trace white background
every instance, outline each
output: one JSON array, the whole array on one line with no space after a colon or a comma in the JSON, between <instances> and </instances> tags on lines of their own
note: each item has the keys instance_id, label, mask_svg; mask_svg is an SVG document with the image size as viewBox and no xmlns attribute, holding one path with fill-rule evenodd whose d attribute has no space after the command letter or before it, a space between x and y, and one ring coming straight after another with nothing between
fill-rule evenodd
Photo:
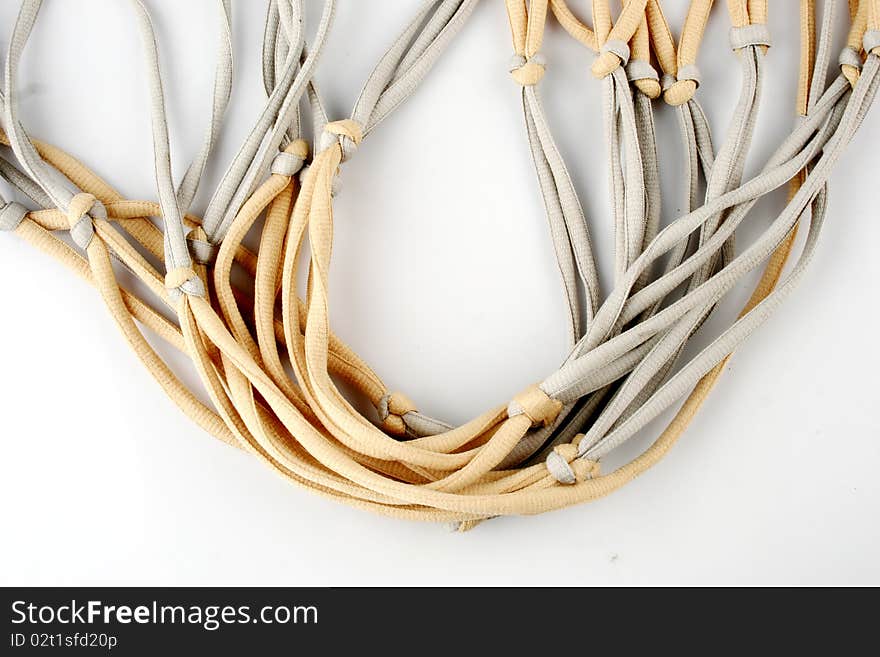
<instances>
[{"instance_id":1,"label":"white background","mask_svg":"<svg viewBox=\"0 0 880 657\"><path fill-rule=\"evenodd\" d=\"M0 584L209 585L880 583L880 464L876 282L880 274L876 147L880 140L880 114L875 108L832 178L831 209L819 252L801 288L740 352L692 426L662 464L607 500L538 517L496 519L463 536L434 526L392 520L333 504L283 482L248 457L207 437L176 409L131 355L93 290L13 235L0 235L3 292L0 465ZM511 44L502 1L485 0L416 95L367 140L343 173L331 285L334 328L376 367L391 389L403 389L429 414L461 422L551 372L566 353L563 297L527 148L517 88L506 73ZM48 0L25 55L21 76L24 123L31 132L78 155L130 198L155 198L146 88L137 29L127 3L110 0ZM588 213L607 288L612 253L598 83L587 73L591 57L551 20L544 49L549 67L542 89L550 121ZM208 116L217 29L214 0L147 0L159 32L177 171L195 154ZM419 0L342 0L318 78L333 118L346 117L372 65L419 5ZM234 1L236 85L222 141L196 206L199 212L265 100L259 75L264 2ZM775 47L768 53L766 95L750 168L758 167L791 128L797 56L796 2L771 6ZM738 68L727 45L725 5L717 3L700 59L705 80L699 92L719 142L738 93ZM683 194L677 129L671 110L657 106L666 221L677 215ZM1 0L0 37L5 52L18 2ZM678 33L687 2L666 0L668 16ZM664 426L655 421L624 454L632 455ZM766 223L779 198L755 212L753 231ZM313 26L320 3L307 2Z\"/></svg>"}]
</instances>

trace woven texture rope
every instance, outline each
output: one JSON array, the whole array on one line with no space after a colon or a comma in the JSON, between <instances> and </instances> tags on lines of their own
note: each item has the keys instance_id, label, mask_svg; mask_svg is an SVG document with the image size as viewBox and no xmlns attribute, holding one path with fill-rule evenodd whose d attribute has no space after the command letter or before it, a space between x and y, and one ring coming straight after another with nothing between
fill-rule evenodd
<instances>
[{"instance_id":1,"label":"woven texture rope","mask_svg":"<svg viewBox=\"0 0 880 657\"><path fill-rule=\"evenodd\" d=\"M508 69L520 98L528 143L562 280L571 350L558 369L503 403L458 426L423 414L405 392L389 390L374 369L333 333L330 320L334 200L346 163L369 145L369 135L415 91L472 15L478 0L427 0L374 66L349 116L330 119L314 76L337 10L335 0L325 0L315 31L307 30L302 0L269 1L262 54L266 104L199 218L190 209L213 152L233 87L232 18L228 0L217 0L221 26L211 112L202 144L180 180L175 182L159 47L147 2L128 2L144 45L158 201L128 200L73 156L31 137L19 111L19 64L40 12L41 0L23 0L5 60L1 140L13 153L0 161L0 172L21 199L0 202L0 230L13 233L54 257L96 288L132 351L177 405L208 433L253 455L282 476L328 498L400 518L454 523L462 531L497 515L540 513L606 496L657 463L683 433L721 375L733 351L768 318L800 280L817 247L827 210L829 177L872 104L880 78L880 0L850 1L847 45L836 60L830 42L840 2L827 1L820 21L811 0L776 8L801 27L794 127L753 177L746 174L771 41L766 0L728 0L726 16L708 0L692 0L677 41L659 0L625 0L618 9L608 0L592 0L592 28L562 0L505 0L513 53ZM615 233L613 281L600 281L589 225L544 110L539 87L551 64L542 54L549 16L596 57L583 81L601 94L611 202L608 212ZM732 66L739 67L742 85L721 142L714 143L700 99L699 52L709 20L728 20ZM697 355L684 359L687 346L724 297L760 266L764 271L740 315ZM669 425L633 460L605 473L604 458L681 399L685 399ZM207 405L175 375L147 339L144 327L189 358L210 401ZM685 162L663 164L657 154L655 113L675 113ZM685 212L680 217L662 217L660 166L681 170ZM787 186L786 206L753 230L756 202ZM119 265L135 276L149 293L137 294L119 284ZM260 246L250 251L243 242L256 230ZM367 400L376 413L361 413L356 400ZM797 231L807 232L793 263ZM309 280L305 296L297 290L301 274ZM831 66L840 66L840 75L825 83ZM314 127L312 144L305 137L307 120Z\"/></svg>"}]
</instances>

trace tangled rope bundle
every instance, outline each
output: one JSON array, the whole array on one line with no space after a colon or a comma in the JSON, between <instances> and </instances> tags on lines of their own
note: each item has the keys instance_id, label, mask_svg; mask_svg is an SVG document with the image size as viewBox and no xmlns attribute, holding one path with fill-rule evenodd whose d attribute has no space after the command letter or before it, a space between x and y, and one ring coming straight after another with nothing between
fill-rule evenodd
<instances>
[{"instance_id":1,"label":"tangled rope bundle","mask_svg":"<svg viewBox=\"0 0 880 657\"><path fill-rule=\"evenodd\" d=\"M218 0L222 29L211 116L202 147L178 184L173 179L158 49L148 11L140 0L130 0L143 37L150 85L158 202L129 200L66 152L30 138L18 111L18 65L42 1L24 0L9 44L2 99L3 141L13 156L0 159L0 173L31 206L1 200L0 226L51 254L96 287L129 345L165 391L198 425L219 439L249 452L287 479L334 499L396 517L453 522L463 531L494 515L540 513L607 495L659 461L688 426L738 345L763 323L801 278L815 250L826 213L829 175L871 106L880 78L880 0L850 0L851 31L839 60L840 74L826 85L837 1L826 2L818 28L813 0L799 2L801 41L796 125L754 178L744 174L761 99L763 69L770 44L766 0L727 0L731 46L742 75L741 93L720 146L715 146L697 96L699 47L714 2L692 0L677 43L658 0L626 0L615 19L608 0L593 0L591 29L561 0L506 0L514 51L509 70L520 91L527 135L567 301L571 352L557 370L511 399L458 427L422 414L407 396L393 390L331 330L329 276L333 236L333 201L341 169L375 128L411 95L468 19L478 0L428 0L376 65L348 119L329 120L313 76L333 20L336 0L326 0L313 43L306 45L302 0L270 0L263 46L264 110L217 187L203 218L188 214L214 146L233 85L230 0ZM586 217L551 131L538 90L547 62L540 52L550 12L567 32L596 55L592 70L603 96L615 243L614 279L603 296ZM686 214L663 221L654 117L663 102L674 109L685 150ZM739 317L699 354L682 364L684 349L724 296L763 263L764 273ZM687 397L665 430L639 456L611 472L599 469L603 458L683 397ZM212 403L205 406L146 341L144 326L190 358ZM788 184L788 203L745 247L736 241L759 199ZM119 285L116 264L132 272L149 292L141 296ZM807 235L793 267L782 276L800 227ZM375 407L375 416L362 414L340 384ZM315 148L302 138L306 113L314 125ZM252 229L259 230L259 249L249 250L243 242ZM307 272L307 292L301 297L296 279ZM73 247L53 234L68 230Z\"/></svg>"}]
</instances>

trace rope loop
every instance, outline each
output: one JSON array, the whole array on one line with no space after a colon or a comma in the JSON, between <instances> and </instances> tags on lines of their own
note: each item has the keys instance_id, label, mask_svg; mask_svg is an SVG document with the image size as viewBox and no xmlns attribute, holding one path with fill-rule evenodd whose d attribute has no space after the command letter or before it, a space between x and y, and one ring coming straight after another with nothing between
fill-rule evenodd
<instances>
[{"instance_id":1,"label":"rope loop","mask_svg":"<svg viewBox=\"0 0 880 657\"><path fill-rule=\"evenodd\" d=\"M626 66L625 70L628 81L632 83L642 93L646 96L652 99L658 98L661 93L660 77L657 71L649 62L641 60L630 60Z\"/></svg>"},{"instance_id":2,"label":"rope loop","mask_svg":"<svg viewBox=\"0 0 880 657\"><path fill-rule=\"evenodd\" d=\"M107 220L107 214L104 205L91 194L85 193L79 193L74 196L69 205L67 217L70 235L75 244L85 251L89 248L94 234L93 218Z\"/></svg>"},{"instance_id":3,"label":"rope loop","mask_svg":"<svg viewBox=\"0 0 880 657\"><path fill-rule=\"evenodd\" d=\"M0 231L10 232L16 230L29 212L25 206L13 201L5 204L0 211Z\"/></svg>"},{"instance_id":4,"label":"rope loop","mask_svg":"<svg viewBox=\"0 0 880 657\"><path fill-rule=\"evenodd\" d=\"M880 30L868 30L863 37L863 47L866 53L872 54L880 56Z\"/></svg>"},{"instance_id":5,"label":"rope loop","mask_svg":"<svg viewBox=\"0 0 880 657\"><path fill-rule=\"evenodd\" d=\"M539 83L545 74L545 59L541 53L538 53L529 58L523 55L515 55L511 58L509 68L512 77L517 84L524 87L533 86Z\"/></svg>"},{"instance_id":6,"label":"rope loop","mask_svg":"<svg viewBox=\"0 0 880 657\"><path fill-rule=\"evenodd\" d=\"M838 60L838 64L842 67L851 67L858 70L862 70L863 64L861 54L854 48L847 46L841 50Z\"/></svg>"},{"instance_id":7,"label":"rope loop","mask_svg":"<svg viewBox=\"0 0 880 657\"><path fill-rule=\"evenodd\" d=\"M277 154L273 160L271 168L271 173L277 175L281 175L289 178L293 177L302 170L304 163L308 156L309 152L309 143L302 139L298 139L293 141L281 152Z\"/></svg>"},{"instance_id":8,"label":"rope loop","mask_svg":"<svg viewBox=\"0 0 880 657\"><path fill-rule=\"evenodd\" d=\"M772 45L771 36L769 30L765 24L757 23L739 26L731 26L729 33L729 39L732 50L738 51L751 46L761 46L768 47Z\"/></svg>"},{"instance_id":9,"label":"rope loop","mask_svg":"<svg viewBox=\"0 0 880 657\"><path fill-rule=\"evenodd\" d=\"M402 393L396 392L384 395L379 401L377 405L377 409L382 428L387 432L396 436L407 436L407 431L406 425L404 417L407 413L417 412L417 409L412 401Z\"/></svg>"}]
</instances>

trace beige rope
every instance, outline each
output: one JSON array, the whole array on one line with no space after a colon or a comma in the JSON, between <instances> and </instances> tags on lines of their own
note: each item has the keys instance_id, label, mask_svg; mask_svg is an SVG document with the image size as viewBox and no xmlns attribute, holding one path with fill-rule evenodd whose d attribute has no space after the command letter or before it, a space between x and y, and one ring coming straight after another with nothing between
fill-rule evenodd
<instances>
[{"instance_id":1,"label":"beige rope","mask_svg":"<svg viewBox=\"0 0 880 657\"><path fill-rule=\"evenodd\" d=\"M693 97L699 82L694 76L684 77L684 73L691 70L695 66L699 49L713 2L709 0L692 0L685 21L678 46L675 71L671 74L677 78L664 92L664 98L668 104L675 106L684 104ZM731 0L731 5L736 3Z\"/></svg>"},{"instance_id":2,"label":"beige rope","mask_svg":"<svg viewBox=\"0 0 880 657\"><path fill-rule=\"evenodd\" d=\"M511 75L517 83L523 86L531 86L537 84L543 77L545 69L543 63L535 58L541 50L548 4L547 0L530 0L527 6L526 0L506 0L507 10L513 38L515 54L523 58L525 63L512 70Z\"/></svg>"},{"instance_id":3,"label":"beige rope","mask_svg":"<svg viewBox=\"0 0 880 657\"><path fill-rule=\"evenodd\" d=\"M508 406L492 409L463 425L420 437L410 437L405 417L415 413L415 404L402 394L389 392L376 374L331 332L329 278L333 233L332 189L342 163L361 144L367 127L352 118L327 124L317 152L301 180L295 173L307 154L306 142L290 140L272 174L250 194L232 218L211 268L198 263L162 273L127 240L132 237L152 258L163 258L162 232L145 217L162 215L162 208L154 203L126 200L76 160L49 145L34 143L39 154L83 191L74 195L66 211L48 210L29 213L15 232L60 260L96 286L130 346L171 397L214 436L248 450L281 475L325 496L399 518L459 522L464 530L493 515L544 512L606 495L658 462L680 436L718 379L726 359L701 379L672 422L645 452L617 470L602 475L597 462L581 456L579 435L554 446L546 464L499 467L531 429L554 426L565 406L536 385L515 396ZM614 23L607 0L593 2L594 33L573 16L563 1L551 0L550 5L564 28L599 54L592 71L601 78L612 73L627 59L650 63L650 44L663 71L674 76L694 65L712 2L693 2L677 50L657 0L627 2ZM544 66L534 58L540 50L548 2L506 0L515 50L526 62L513 75L523 87L537 84ZM216 410L205 408L174 376L145 340L136 320L191 356ZM797 110L807 114L815 21L811 2L801 2L802 49ZM113 268L113 258L131 270L161 304L174 304L180 324L175 326L144 301L119 286ZM744 312L755 308L775 288L794 241L793 231L775 251ZM728 2L734 26L766 23L766 2ZM360 414L339 389L340 380L385 412L378 423ZM697 85L694 79L679 79L665 92L671 105L687 102ZM861 40L878 25L878 2L856 9L866 17ZM258 254L250 253L241 242L265 215ZM207 240L199 219L188 214L183 221L194 244ZM82 257L50 233L67 228L88 257ZM247 272L254 283L252 295L232 283L235 266ZM192 281L205 286L211 295L171 294ZM305 300L296 293L297 273L304 266L309 274ZM660 91L644 79L643 94ZM632 51L622 58L621 43Z\"/></svg>"},{"instance_id":4,"label":"beige rope","mask_svg":"<svg viewBox=\"0 0 880 657\"><path fill-rule=\"evenodd\" d=\"M590 29L573 14L564 0L551 0L550 5L556 19L570 35L599 55L591 68L593 75L601 79L609 75L623 63L623 58L618 50L622 44L628 48L629 43L642 24L647 0L626 0L616 22L612 23L609 0L593 0L593 12L594 30ZM629 59L629 51L625 57Z\"/></svg>"},{"instance_id":5,"label":"beige rope","mask_svg":"<svg viewBox=\"0 0 880 657\"><path fill-rule=\"evenodd\" d=\"M647 71L650 67L652 71L652 76L627 76L639 91L650 99L657 99L661 93L661 86L659 80L652 77L656 75L651 66L651 49L650 34L646 11L642 17L630 43L631 56L629 70L641 64Z\"/></svg>"},{"instance_id":6,"label":"beige rope","mask_svg":"<svg viewBox=\"0 0 880 657\"><path fill-rule=\"evenodd\" d=\"M860 77L861 70L863 37L867 30L869 3L862 0L857 0L850 5L855 7L856 11L852 19L852 24L847 39L847 43L845 51L851 55L852 62L841 61L841 71L853 87Z\"/></svg>"}]
</instances>

